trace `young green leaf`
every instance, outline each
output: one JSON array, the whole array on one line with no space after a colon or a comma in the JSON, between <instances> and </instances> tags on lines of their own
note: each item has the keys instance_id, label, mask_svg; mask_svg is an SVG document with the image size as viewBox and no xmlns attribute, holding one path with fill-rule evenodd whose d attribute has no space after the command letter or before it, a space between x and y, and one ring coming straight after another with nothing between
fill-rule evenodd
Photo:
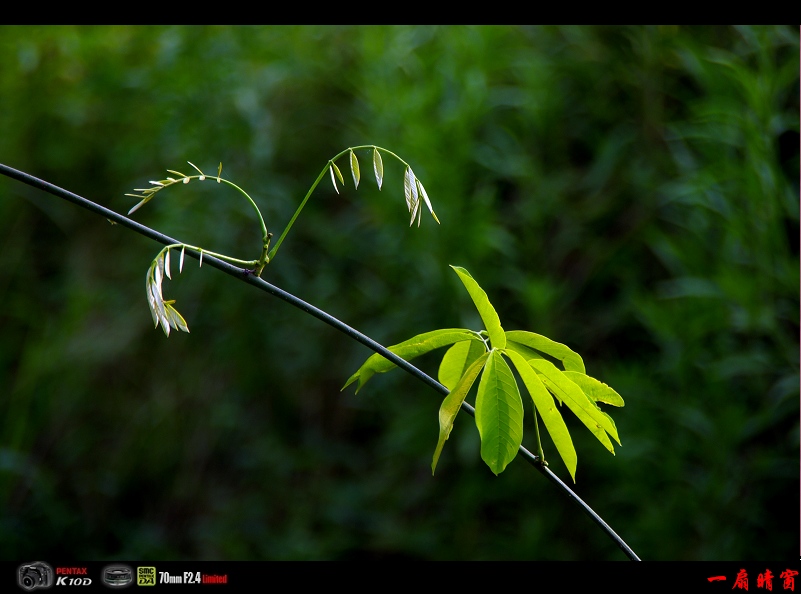
<instances>
[{"instance_id":1,"label":"young green leaf","mask_svg":"<svg viewBox=\"0 0 801 594\"><path fill-rule=\"evenodd\" d=\"M578 372L572 371L564 371L564 375L580 387L589 398L596 402L600 402L618 407L623 407L624 403L623 399L616 391L606 384L594 378Z\"/></svg>"},{"instance_id":2,"label":"young green leaf","mask_svg":"<svg viewBox=\"0 0 801 594\"><path fill-rule=\"evenodd\" d=\"M411 168L407 166L404 176L404 194L408 210L412 212L418 204L419 198L415 181L415 177ZM415 212L412 216L412 221L414 220Z\"/></svg>"},{"instance_id":3,"label":"young green leaf","mask_svg":"<svg viewBox=\"0 0 801 594\"><path fill-rule=\"evenodd\" d=\"M506 336L501 325L497 313L491 304L485 292L472 277L468 271L461 267L451 265L451 267L458 275L471 297L476 307L489 335L492 347L496 349L502 349L506 347Z\"/></svg>"},{"instance_id":4,"label":"young green leaf","mask_svg":"<svg viewBox=\"0 0 801 594\"><path fill-rule=\"evenodd\" d=\"M381 190L383 179L384 171L383 166L383 162L380 154L376 147L374 148L373 155L373 161L374 171L377 183L379 190Z\"/></svg>"},{"instance_id":5,"label":"young green leaf","mask_svg":"<svg viewBox=\"0 0 801 594\"><path fill-rule=\"evenodd\" d=\"M180 330L189 333L189 330L185 320L177 310L173 307L174 300L165 302L165 310L171 326L177 330Z\"/></svg>"},{"instance_id":6,"label":"young green leaf","mask_svg":"<svg viewBox=\"0 0 801 594\"><path fill-rule=\"evenodd\" d=\"M153 266L152 264L148 271L146 277L146 292L148 303L154 323L154 328L158 326L159 322L158 314L157 312L156 297L153 292L154 290L152 274L153 274Z\"/></svg>"},{"instance_id":7,"label":"young green leaf","mask_svg":"<svg viewBox=\"0 0 801 594\"><path fill-rule=\"evenodd\" d=\"M507 349L506 354L515 366L534 403L535 408L542 418L545 426L552 439L574 482L577 463L577 455L569 433L564 421L554 402L553 398L524 357L515 351Z\"/></svg>"},{"instance_id":8,"label":"young green leaf","mask_svg":"<svg viewBox=\"0 0 801 594\"><path fill-rule=\"evenodd\" d=\"M159 282L155 282L150 285L152 302L155 307L155 311L157 315L158 321L161 325L163 330L168 337L169 335L169 320L167 317L160 285ZM155 274L158 274L158 267L156 267Z\"/></svg>"},{"instance_id":9,"label":"young green leaf","mask_svg":"<svg viewBox=\"0 0 801 594\"><path fill-rule=\"evenodd\" d=\"M142 200L128 211L129 215L133 213L149 201L152 197L152 195L148 195L145 199Z\"/></svg>"},{"instance_id":10,"label":"young green leaf","mask_svg":"<svg viewBox=\"0 0 801 594\"><path fill-rule=\"evenodd\" d=\"M340 170L336 164L332 162L333 169L336 174L337 178L344 187L344 179L342 175Z\"/></svg>"},{"instance_id":11,"label":"young green leaf","mask_svg":"<svg viewBox=\"0 0 801 594\"><path fill-rule=\"evenodd\" d=\"M401 343L388 347L389 350L405 360L409 361L432 350L458 342L468 340L481 341L473 331L462 329L442 329L420 334ZM363 365L350 377L342 389L343 390L353 383L358 380L357 393L374 374L387 372L397 366L377 353L367 359Z\"/></svg>"},{"instance_id":12,"label":"young green leaf","mask_svg":"<svg viewBox=\"0 0 801 594\"><path fill-rule=\"evenodd\" d=\"M562 361L563 365L566 370L577 371L581 373L585 373L585 369L583 361L581 357L564 344L558 343L544 336L530 332L522 331L508 331L506 335L507 340L515 342L536 350Z\"/></svg>"},{"instance_id":13,"label":"young green leaf","mask_svg":"<svg viewBox=\"0 0 801 594\"><path fill-rule=\"evenodd\" d=\"M548 389L571 409L582 422L603 442L594 429L596 426L606 431L619 443L620 442L615 425L610 421L610 417L604 414L592 400L583 392L581 388L570 380L557 368L547 360L532 359L527 362L541 375L541 379Z\"/></svg>"},{"instance_id":14,"label":"young green leaf","mask_svg":"<svg viewBox=\"0 0 801 594\"><path fill-rule=\"evenodd\" d=\"M198 171L198 173L202 176L204 176L203 172L196 166L192 163L188 161L186 162L191 165L194 169Z\"/></svg>"},{"instance_id":15,"label":"young green leaf","mask_svg":"<svg viewBox=\"0 0 801 594\"><path fill-rule=\"evenodd\" d=\"M179 263L179 273L182 273L183 264L184 262L185 246L182 246L182 248Z\"/></svg>"},{"instance_id":16,"label":"young green leaf","mask_svg":"<svg viewBox=\"0 0 801 594\"><path fill-rule=\"evenodd\" d=\"M433 208L429 199L426 191L422 183L417 178L416 182L418 187L419 193L423 198L432 216L437 223L440 224L440 222L437 217L433 210Z\"/></svg>"},{"instance_id":17,"label":"young green leaf","mask_svg":"<svg viewBox=\"0 0 801 594\"><path fill-rule=\"evenodd\" d=\"M478 390L475 409L475 417L481 440L481 455L494 474L499 475L515 457L522 442L523 428L523 410L522 401L512 372L498 350L492 349L484 368Z\"/></svg>"},{"instance_id":18,"label":"young green leaf","mask_svg":"<svg viewBox=\"0 0 801 594\"><path fill-rule=\"evenodd\" d=\"M158 256L157 261L157 265L155 271L155 282L161 294L162 287L162 283L164 275L164 255L163 253Z\"/></svg>"},{"instance_id":19,"label":"young green leaf","mask_svg":"<svg viewBox=\"0 0 801 594\"><path fill-rule=\"evenodd\" d=\"M329 168L332 183L338 195L339 193L335 179L334 171L333 167L335 167L336 166L332 164Z\"/></svg>"},{"instance_id":20,"label":"young green leaf","mask_svg":"<svg viewBox=\"0 0 801 594\"><path fill-rule=\"evenodd\" d=\"M490 354L485 350L484 354L475 359L458 381L451 392L442 402L439 412L439 424L440 428L438 442L433 457L431 466L433 475L439 458L445 442L449 437L452 430L455 418L462 404L474 382Z\"/></svg>"},{"instance_id":21,"label":"young green leaf","mask_svg":"<svg viewBox=\"0 0 801 594\"><path fill-rule=\"evenodd\" d=\"M469 340L459 342L450 347L443 357L438 373L438 381L450 390L453 390L471 364L486 352L486 348L482 341Z\"/></svg>"},{"instance_id":22,"label":"young green leaf","mask_svg":"<svg viewBox=\"0 0 801 594\"><path fill-rule=\"evenodd\" d=\"M220 183L220 177L222 169L222 164L220 161L218 169L217 182Z\"/></svg>"},{"instance_id":23,"label":"young green leaf","mask_svg":"<svg viewBox=\"0 0 801 594\"><path fill-rule=\"evenodd\" d=\"M360 178L360 173L358 160L354 152L350 150L350 165L355 187L357 189L359 184Z\"/></svg>"},{"instance_id":24,"label":"young green leaf","mask_svg":"<svg viewBox=\"0 0 801 594\"><path fill-rule=\"evenodd\" d=\"M420 208L420 203L419 198L413 205L412 215L411 213L410 227L414 222L414 220L417 216L418 222L418 228L421 222L422 208Z\"/></svg>"},{"instance_id":25,"label":"young green leaf","mask_svg":"<svg viewBox=\"0 0 801 594\"><path fill-rule=\"evenodd\" d=\"M170 262L170 254L171 250L169 248L166 252L165 256L164 269L166 276L171 279Z\"/></svg>"}]
</instances>

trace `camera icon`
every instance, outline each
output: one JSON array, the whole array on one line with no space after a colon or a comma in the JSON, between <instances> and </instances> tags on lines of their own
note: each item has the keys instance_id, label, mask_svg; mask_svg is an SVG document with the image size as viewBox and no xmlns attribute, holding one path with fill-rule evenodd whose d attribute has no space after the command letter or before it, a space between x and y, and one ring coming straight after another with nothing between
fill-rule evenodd
<instances>
[{"instance_id":1,"label":"camera icon","mask_svg":"<svg viewBox=\"0 0 801 594\"><path fill-rule=\"evenodd\" d=\"M33 562L21 565L18 569L18 584L23 590L30 591L37 589L45 589L50 588L53 584L53 568L44 562Z\"/></svg>"}]
</instances>

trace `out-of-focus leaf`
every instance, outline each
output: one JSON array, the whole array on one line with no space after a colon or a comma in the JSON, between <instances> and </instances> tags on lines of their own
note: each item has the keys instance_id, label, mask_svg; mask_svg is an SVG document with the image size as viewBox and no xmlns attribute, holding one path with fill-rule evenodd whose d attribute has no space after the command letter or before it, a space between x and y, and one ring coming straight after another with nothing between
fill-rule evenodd
<instances>
[{"instance_id":1,"label":"out-of-focus leaf","mask_svg":"<svg viewBox=\"0 0 801 594\"><path fill-rule=\"evenodd\" d=\"M544 336L530 332L524 331L510 331L505 334L507 339L518 343L551 356L561 361L566 370L577 371L581 373L585 373L585 368L582 358L575 352L565 345L554 341Z\"/></svg>"},{"instance_id":2,"label":"out-of-focus leaf","mask_svg":"<svg viewBox=\"0 0 801 594\"><path fill-rule=\"evenodd\" d=\"M461 267L450 265L458 275L471 297L477 309L489 335L492 347L498 349L503 349L506 345L506 338L497 313L491 304L486 293L472 277L468 271Z\"/></svg>"},{"instance_id":3,"label":"out-of-focus leaf","mask_svg":"<svg viewBox=\"0 0 801 594\"><path fill-rule=\"evenodd\" d=\"M493 349L490 353L484 368L478 390L475 409L475 417L481 440L481 456L495 475L500 474L515 457L522 442L523 428L523 407L518 388L510 368L497 349Z\"/></svg>"},{"instance_id":4,"label":"out-of-focus leaf","mask_svg":"<svg viewBox=\"0 0 801 594\"><path fill-rule=\"evenodd\" d=\"M453 390L464 374L474 361L480 357L487 351L482 341L469 340L456 343L446 351L441 362L438 373L438 381L450 390Z\"/></svg>"},{"instance_id":5,"label":"out-of-focus leaf","mask_svg":"<svg viewBox=\"0 0 801 594\"><path fill-rule=\"evenodd\" d=\"M577 463L577 455L568 430L562 417L550 393L542 383L537 374L528 363L526 359L517 352L507 349L506 354L512 361L532 398L535 408L539 413L548 432L552 439L574 482Z\"/></svg>"},{"instance_id":6,"label":"out-of-focus leaf","mask_svg":"<svg viewBox=\"0 0 801 594\"><path fill-rule=\"evenodd\" d=\"M415 336L404 342L388 347L389 350L405 360L409 361L432 350L458 342L469 340L474 340L483 343L474 332L464 329L440 329ZM357 393L375 373L384 373L396 367L396 365L377 353L367 359L363 365L350 377L342 389L343 390L358 379Z\"/></svg>"},{"instance_id":7,"label":"out-of-focus leaf","mask_svg":"<svg viewBox=\"0 0 801 594\"><path fill-rule=\"evenodd\" d=\"M431 466L433 475L439 458L445 442L448 438L452 430L455 418L462 404L474 382L490 354L485 350L484 354L475 359L458 381L451 392L442 402L439 412L439 424L440 428L438 442L433 457Z\"/></svg>"}]
</instances>

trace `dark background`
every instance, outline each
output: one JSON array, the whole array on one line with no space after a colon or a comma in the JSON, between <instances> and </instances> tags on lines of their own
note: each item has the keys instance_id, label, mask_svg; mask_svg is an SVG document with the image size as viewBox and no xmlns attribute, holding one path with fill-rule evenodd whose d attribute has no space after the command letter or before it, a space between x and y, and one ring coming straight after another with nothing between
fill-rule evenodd
<instances>
[{"instance_id":1,"label":"dark background","mask_svg":"<svg viewBox=\"0 0 801 594\"><path fill-rule=\"evenodd\" d=\"M0 160L123 213L135 203L123 195L174 168L188 173L187 159L214 173L218 164L261 205L269 229L278 234L328 159L349 146L377 143L406 159L426 186L442 225L424 214L422 226L409 229L400 166L387 159L384 189L376 191L368 153L361 153L363 184L334 192L327 180L319 187L264 277L388 345L439 327L482 327L450 264L465 266L488 293L505 327L542 333L582 353L589 373L614 387L627 403L613 413L623 444L612 457L574 417L566 418L579 454L576 490L645 560L796 559L799 500L799 32L797 27L225 26L2 26L0 35ZM0 559L255 560L319 559L618 560L624 554L572 503L521 459L496 478L481 461L474 421L460 414L433 478L429 466L437 435L438 394L399 370L376 378L359 394L339 389L371 351L302 312L195 261L165 286L192 330L167 337L152 326L144 291L145 272L160 247L149 240L40 191L3 177L0 193ZM259 230L244 199L224 186L195 184L166 190L133 217L169 235L248 260L259 255ZM547 437L543 443L555 473L570 479ZM434 375L439 357L432 353L417 364ZM529 405L524 446L535 447Z\"/></svg>"}]
</instances>

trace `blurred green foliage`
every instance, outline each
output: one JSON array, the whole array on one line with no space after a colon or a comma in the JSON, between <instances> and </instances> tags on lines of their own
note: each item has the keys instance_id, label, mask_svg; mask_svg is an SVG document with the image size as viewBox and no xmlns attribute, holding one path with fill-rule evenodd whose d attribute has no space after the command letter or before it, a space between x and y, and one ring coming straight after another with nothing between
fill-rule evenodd
<instances>
[{"instance_id":1,"label":"blurred green foliage","mask_svg":"<svg viewBox=\"0 0 801 594\"><path fill-rule=\"evenodd\" d=\"M480 321L447 264L466 266L486 291L507 326L545 334L583 354L588 373L614 387L627 403L615 416L623 445L613 457L567 418L579 455L576 490L645 559L795 559L799 428L799 31L796 27L223 26L1 26L0 42L0 161L125 213L133 203L122 194L191 161L212 171L222 160L227 176L261 204L269 230L279 233L327 159L348 146L374 142L406 158L427 189L442 224L409 229L400 168L388 161L381 193L366 175L358 191L320 186L264 277L388 345L441 326L480 328ZM623 554L569 501L519 459L497 478L480 462L478 434L471 418L461 415L433 479L428 465L437 438L440 397L401 371L376 378L371 390L357 395L339 388L370 352L320 322L211 269L192 267L166 285L193 332L169 337L153 329L144 291L144 273L159 248L146 239L5 177L0 189L0 559L623 559ZM163 192L134 218L169 235L244 259L259 257L259 231L244 200L229 188L198 184ZM435 375L438 356L418 364ZM556 455L551 468L568 477Z\"/></svg>"}]
</instances>

